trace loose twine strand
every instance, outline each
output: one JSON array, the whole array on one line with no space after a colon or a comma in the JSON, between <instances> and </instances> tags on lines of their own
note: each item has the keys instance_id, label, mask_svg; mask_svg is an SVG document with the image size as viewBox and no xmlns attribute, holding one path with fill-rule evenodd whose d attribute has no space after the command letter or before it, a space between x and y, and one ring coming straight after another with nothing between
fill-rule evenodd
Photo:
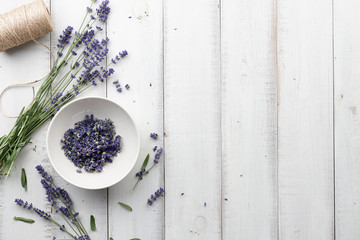
<instances>
[{"instance_id":1,"label":"loose twine strand","mask_svg":"<svg viewBox=\"0 0 360 240\"><path fill-rule=\"evenodd\" d=\"M19 7L9 12L0 15L0 52L4 51L13 47L18 46L32 40L36 43L46 48L50 53L52 59L51 63L50 70L43 78L29 82L12 84L6 87L0 94L0 100L5 91L13 87L26 86L32 85L43 80L51 73L55 59L54 55L49 47L35 39L40 37L52 31L54 27L49 13L43 1L41 0L36 1ZM17 118L25 114L32 106L35 100L35 88L32 86L33 95L31 103L28 106L19 116L10 116L4 113L1 108L1 103L0 106L0 113L4 116L10 118Z\"/></svg>"}]
</instances>

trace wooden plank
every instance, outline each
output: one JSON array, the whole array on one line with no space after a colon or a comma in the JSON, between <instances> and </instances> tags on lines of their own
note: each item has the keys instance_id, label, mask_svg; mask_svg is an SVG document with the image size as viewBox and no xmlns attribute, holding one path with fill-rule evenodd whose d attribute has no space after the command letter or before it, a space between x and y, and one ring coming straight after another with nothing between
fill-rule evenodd
<instances>
[{"instance_id":1,"label":"wooden plank","mask_svg":"<svg viewBox=\"0 0 360 240\"><path fill-rule=\"evenodd\" d=\"M209 240L221 238L221 133L220 126L221 122L220 101L220 6L217 0L203 0L197 1L185 0L183 1L166 1L164 9L164 60L164 84L165 128L168 136L165 140L166 154L165 175L166 179L165 218L165 239L204 239Z\"/></svg>"},{"instance_id":2,"label":"wooden plank","mask_svg":"<svg viewBox=\"0 0 360 240\"><path fill-rule=\"evenodd\" d=\"M340 1L336 0L334 3L334 90L335 124L335 187L336 197L335 201L336 231L336 239L341 240L354 240L359 238L360 230L358 224L360 220L360 192L359 188L360 176L359 148L360 144L359 138L360 134L359 123L358 107L360 103L360 97L358 93L360 89L360 81L359 83L360 72L358 66L360 58L360 49L357 42L360 40L360 35L357 30L360 25L360 17L358 13L360 6L360 2L356 1Z\"/></svg>"},{"instance_id":3,"label":"wooden plank","mask_svg":"<svg viewBox=\"0 0 360 240\"><path fill-rule=\"evenodd\" d=\"M131 239L137 237L143 239L163 239L164 212L163 199L152 206L146 204L148 198L159 186L164 186L163 175L164 162L162 158L157 166L142 180L133 192L132 188L136 182L135 173L139 170L146 155L150 152L150 166L154 157L153 146L163 146L163 90L162 25L162 0L156 0L151 2L140 0L111 1L113 13L109 20L108 27L109 47L113 56L121 50L127 49L129 55L114 67L116 74L108 84L108 97L122 106L132 115L140 133L141 145L140 153L136 166L124 180L109 189L109 237L116 239ZM119 79L123 92L119 94L112 83L114 79ZM128 212L118 204L119 200L126 203L133 207L133 212ZM148 136L152 132L158 133L159 139L155 141ZM129 84L131 89L125 90L125 84Z\"/></svg>"},{"instance_id":4,"label":"wooden plank","mask_svg":"<svg viewBox=\"0 0 360 240\"><path fill-rule=\"evenodd\" d=\"M29 192L23 193L20 184L20 171L16 171L11 177L6 184L1 186L0 195L1 212L0 235L0 239L20 239L25 233L28 238L37 239L48 239L53 236L61 236L63 235L58 228L49 222L39 218L30 212L26 212L22 209L18 208L13 202L15 197L23 197L27 200L30 200L40 208L45 210L50 211L50 207L46 200L44 191L39 183L40 179L35 170L35 166L40 163L53 174L58 185L66 188L75 203L75 207L81 214L85 226L89 229L89 214L95 215L98 223L103 223L97 225L98 231L90 235L94 238L105 239L107 236L107 191L88 191L69 186L52 170L46 154L45 141L45 136L48 124L48 122L34 134L31 144L23 150L17 161L17 169L26 168L29 185ZM35 44L30 43L13 50L9 51L9 53L0 55L0 73L6 80L2 81L2 88L10 83L19 82L19 80L26 81L37 79L46 74L49 67L50 58L47 50ZM52 14L52 18L55 24L55 28L51 40L51 45L56 46L57 38L61 33L64 27L73 23L80 24L86 7L82 1L54 1L51 6ZM31 91L28 89L16 89L16 94L9 91L8 96L4 96L5 109L10 111L9 107L14 108L12 114L16 114L19 108L31 99ZM25 216L30 217L36 220L36 224L32 225L24 224L20 222L13 223L11 219L14 215ZM1 128L2 133L6 133L13 124L15 119L9 119L1 118L2 123ZM99 95L105 96L106 86L102 85L94 89L83 95ZM7 3L9 9L28 1L16 1ZM50 38L47 36L40 39L45 45L50 45ZM28 96L23 100L18 98L19 95ZM20 226L24 231L16 231ZM54 217L62 222L61 218ZM49 0L46 5L50 6ZM22 71L17 71L20 67Z\"/></svg>"},{"instance_id":5,"label":"wooden plank","mask_svg":"<svg viewBox=\"0 0 360 240\"><path fill-rule=\"evenodd\" d=\"M25 200L31 201L40 208L45 208L45 198L42 192L42 188L39 179L38 174L35 169L35 165L40 162L43 157L46 153L46 149L40 146L45 146L44 136L47 129L43 128L33 135L32 143L22 150L16 162L16 169L5 182L1 179L0 184L0 239L22 239L25 233L28 239L48 239L51 227L47 220L40 219L31 212L27 211L18 207L14 202L15 198L21 198ZM48 72L49 66L49 55L48 50L32 42L26 44L9 50L0 54L0 77L1 75L0 87L1 91L7 86L11 84L30 81L41 78ZM31 88L22 88L14 88L8 91L3 95L1 105L2 109L9 115L16 116L22 107L30 103L32 96ZM2 2L1 13L9 11L21 5L33 2L30 0L19 0L15 1L6 1ZM1 135L7 134L14 124L16 119L5 118L1 114L0 119L0 131ZM22 167L26 169L28 184L28 190L26 193L21 186L20 179ZM13 221L13 216L21 216L37 220L35 224L28 224ZM44 44L49 45L49 34L39 39ZM36 144L36 152L32 151ZM45 1L48 7L50 1Z\"/></svg>"},{"instance_id":6,"label":"wooden plank","mask_svg":"<svg viewBox=\"0 0 360 240\"><path fill-rule=\"evenodd\" d=\"M223 180L222 184L223 192L223 211L222 215L223 239L277 239L277 127L277 80L276 57L276 10L273 0L250 0L246 1L228 0L223 0L221 5L222 13L221 25L222 103Z\"/></svg>"},{"instance_id":7,"label":"wooden plank","mask_svg":"<svg viewBox=\"0 0 360 240\"><path fill-rule=\"evenodd\" d=\"M53 171L53 173L57 182L68 190L73 200L75 209L79 212L82 221L92 239L107 239L107 189L101 190L91 191L78 188L70 185L60 177ZM51 45L54 52L56 48L58 37L67 26L73 26L75 31L78 29L86 13L86 7L90 5L91 2L85 2L81 0L64 0L60 1L52 1L51 8L52 6L52 18L55 24L54 31L51 36ZM90 88L85 92L79 95L79 97L92 96L106 96L106 84L99 84L98 86ZM90 215L95 215L97 231L93 232L90 229ZM101 31L97 37L101 39L106 37L106 31ZM52 231L54 234L59 232L57 227L53 227ZM97 2L93 8L94 12L100 2ZM105 29L107 25L100 25Z\"/></svg>"},{"instance_id":8,"label":"wooden plank","mask_svg":"<svg viewBox=\"0 0 360 240\"><path fill-rule=\"evenodd\" d=\"M331 1L322 0L318 1L289 1L279 0L277 5L278 13L278 70L279 74L278 117L278 130L279 222L279 239L334 239L334 233L333 144L333 84L332 31L332 5Z\"/></svg>"}]
</instances>

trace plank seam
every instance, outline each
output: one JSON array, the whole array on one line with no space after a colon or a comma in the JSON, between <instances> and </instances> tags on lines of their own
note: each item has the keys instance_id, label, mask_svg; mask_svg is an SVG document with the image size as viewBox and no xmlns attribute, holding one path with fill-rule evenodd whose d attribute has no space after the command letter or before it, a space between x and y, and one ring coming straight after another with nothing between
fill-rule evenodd
<instances>
[{"instance_id":1,"label":"plank seam","mask_svg":"<svg viewBox=\"0 0 360 240\"><path fill-rule=\"evenodd\" d=\"M220 188L220 232L221 240L225 239L224 238L223 233L224 235L223 228L223 215L224 207L223 203L224 195L223 182L224 184L223 163L223 146L224 148L223 139L222 118L222 104L223 106L222 97L222 44L222 5L223 1L219 0L218 5L219 3L219 32L220 36L219 47L219 90L220 88L219 95L219 111L220 115L219 122L219 126L220 134L219 132L220 140L220 181L221 179Z\"/></svg>"},{"instance_id":2,"label":"plank seam","mask_svg":"<svg viewBox=\"0 0 360 240\"><path fill-rule=\"evenodd\" d=\"M333 112L332 111L333 117L333 239L336 240L336 169L335 142L335 58L334 51L335 47L334 42L335 41L334 34L334 0L332 0L332 82L333 86L332 93L332 104L333 104L332 108Z\"/></svg>"},{"instance_id":3,"label":"plank seam","mask_svg":"<svg viewBox=\"0 0 360 240\"><path fill-rule=\"evenodd\" d=\"M279 153L278 143L279 137L279 131L278 133L279 125L279 90L280 92L279 83L279 67L278 63L279 59L278 52L278 0L273 0L274 22L274 32L275 42L274 46L275 50L275 56L276 78L276 82L277 80L276 88L277 86L276 93L276 142L275 144L276 148L275 153L276 151L276 155L275 157L276 161L275 166L276 164L276 174L275 172L276 178L276 193L277 191L276 200L276 210L277 216L276 214L277 221L276 240L280 240L280 215L279 211L280 209L279 204L280 206L279 197L279 157L278 159Z\"/></svg>"},{"instance_id":4,"label":"plank seam","mask_svg":"<svg viewBox=\"0 0 360 240\"><path fill-rule=\"evenodd\" d=\"M162 6L162 125L162 129L165 134L165 128L165 15L165 0L161 0ZM163 154L164 163L163 166L163 179L164 189L166 189L166 144L165 135L164 133L162 138L163 142L163 147L165 150ZM165 221L166 215L166 194L164 195L163 208L163 229L162 233L163 235L162 239L164 239L165 240L166 236L166 219Z\"/></svg>"}]
</instances>

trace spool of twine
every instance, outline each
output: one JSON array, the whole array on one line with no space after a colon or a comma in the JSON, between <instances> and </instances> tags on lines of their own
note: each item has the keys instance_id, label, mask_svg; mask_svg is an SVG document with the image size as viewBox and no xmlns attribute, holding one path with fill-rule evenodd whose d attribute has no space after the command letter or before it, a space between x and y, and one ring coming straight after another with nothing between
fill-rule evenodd
<instances>
[{"instance_id":1,"label":"spool of twine","mask_svg":"<svg viewBox=\"0 0 360 240\"><path fill-rule=\"evenodd\" d=\"M46 48L50 53L52 60L51 69L54 62L54 56L49 47L35 39L45 35L53 30L54 26L47 8L42 0L38 0L31 3L19 7L6 13L0 15L0 52L2 52L13 47L18 46L32 40L36 43ZM8 86L2 91L0 93L0 100L4 92L12 88L20 86L30 86L42 80L50 74L51 70L43 78L29 82L12 84ZM15 116L9 116L2 111L0 106L0 113L6 117L11 118L17 118L28 111L34 102L35 98L35 88L32 86L33 94L33 99L29 105L21 115Z\"/></svg>"},{"instance_id":2,"label":"spool of twine","mask_svg":"<svg viewBox=\"0 0 360 240\"><path fill-rule=\"evenodd\" d=\"M0 52L4 51L13 47L18 46L27 42L35 39L45 35L53 30L54 26L49 13L43 1L42 0L38 0L33 2L26 5L21 6L13 10L6 13L0 15Z\"/></svg>"}]
</instances>

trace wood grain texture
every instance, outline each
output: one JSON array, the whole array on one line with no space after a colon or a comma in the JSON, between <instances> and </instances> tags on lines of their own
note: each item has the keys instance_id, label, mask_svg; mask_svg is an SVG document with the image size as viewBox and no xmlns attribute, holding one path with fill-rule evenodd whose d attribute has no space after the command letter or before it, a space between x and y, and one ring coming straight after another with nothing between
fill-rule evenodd
<instances>
[{"instance_id":1,"label":"wood grain texture","mask_svg":"<svg viewBox=\"0 0 360 240\"><path fill-rule=\"evenodd\" d=\"M222 13L221 25L222 96L222 121L223 167L222 178L223 194L222 198L223 204L223 239L277 239L277 116L277 89L276 54L276 11L274 1L270 0L243 1L231 0L223 0L221 5Z\"/></svg>"},{"instance_id":2,"label":"wood grain texture","mask_svg":"<svg viewBox=\"0 0 360 240\"><path fill-rule=\"evenodd\" d=\"M360 9L360 2L356 1L340 1L336 0L334 3L334 80L335 128L335 169L336 175L335 187L336 197L335 201L336 235L336 240L354 240L359 238L360 234L359 224L360 220L360 163L359 159L360 151L360 130L359 125L360 121L359 114L360 97L359 93L360 87L360 70L358 66L360 59L360 50L359 43L360 37L358 29L360 25L360 17L358 13Z\"/></svg>"},{"instance_id":3,"label":"wood grain texture","mask_svg":"<svg viewBox=\"0 0 360 240\"><path fill-rule=\"evenodd\" d=\"M164 9L164 78L164 84L165 128L168 136L165 140L166 153L165 176L166 193L165 234L165 239L204 239L209 240L221 238L221 150L220 107L220 9L219 2L215 0L205 0L195 1L185 0L183 1L166 1Z\"/></svg>"},{"instance_id":4,"label":"wood grain texture","mask_svg":"<svg viewBox=\"0 0 360 240\"><path fill-rule=\"evenodd\" d=\"M160 163L140 182L134 192L132 189L137 179L134 174L139 171L143 161L148 153L150 154L149 166L152 165L155 153L151 150L156 146L163 147L163 75L162 32L162 0L153 1L141 0L126 0L124 1L111 1L113 13L109 19L108 27L109 47L112 58L121 50L127 50L129 55L114 66L116 73L107 86L108 98L114 100L126 109L133 118L140 134L141 146L139 157L136 165L127 177L119 183L109 189L109 236L115 239L131 239L136 237L142 239L164 239L163 231L164 219L164 199L159 199L152 207L146 204L149 197L157 189L164 186L163 174L164 158L160 158ZM119 94L111 81L119 79L123 92ZM119 205L119 201L129 204L134 210L129 212ZM151 139L149 135L152 131L159 134L158 140ZM130 84L130 90L125 89L126 84Z\"/></svg>"},{"instance_id":5,"label":"wood grain texture","mask_svg":"<svg viewBox=\"0 0 360 240\"><path fill-rule=\"evenodd\" d=\"M278 134L279 218L279 239L324 239L328 240L334 238L334 213L333 158L333 106L332 27L332 5L331 1L322 0L318 1L289 1L279 0L277 5L278 13L278 70L279 74L278 121Z\"/></svg>"}]
</instances>

